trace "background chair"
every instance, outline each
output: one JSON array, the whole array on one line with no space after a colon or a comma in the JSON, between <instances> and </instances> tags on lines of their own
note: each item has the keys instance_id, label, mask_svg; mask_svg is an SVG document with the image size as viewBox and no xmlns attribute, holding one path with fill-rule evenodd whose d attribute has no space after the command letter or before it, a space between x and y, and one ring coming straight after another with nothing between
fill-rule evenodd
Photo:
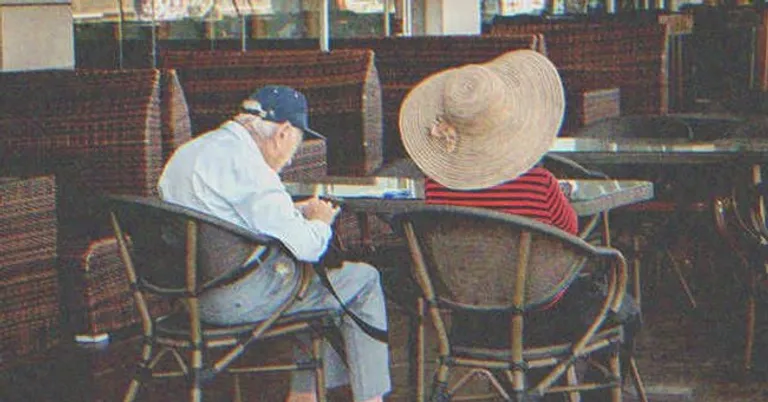
<instances>
[{"instance_id":1,"label":"background chair","mask_svg":"<svg viewBox=\"0 0 768 402\"><path fill-rule=\"evenodd\" d=\"M761 285L768 277L768 229L765 224L765 209L763 199L768 196L768 189L764 182L756 185L737 183L732 187L730 192L717 197L714 204L714 217L718 232L734 252L741 266L732 271L738 282L743 286L746 297L745 336L744 361L743 366L746 371L751 370L752 363L757 304L760 298Z\"/></svg>"},{"instance_id":2,"label":"background chair","mask_svg":"<svg viewBox=\"0 0 768 402\"><path fill-rule=\"evenodd\" d=\"M692 256L686 250L686 245L677 243L680 228L691 233L697 233L704 213L710 211L712 194L709 190L709 182L714 174L700 167L680 166L636 165L630 163L623 165L601 166L601 170L613 178L651 180L654 184L655 199L625 207L615 211L614 216L624 223L625 231L629 244L625 249L632 250L636 261L653 259L659 263L665 258L670 264L691 306L695 308L697 303L690 285L683 272L682 265L693 265ZM605 119L584 127L573 134L574 137L584 137L619 141L626 138L675 138L685 142L694 140L694 130L687 120L673 115L630 115ZM646 250L662 250L661 254L643 252Z\"/></svg>"},{"instance_id":3,"label":"background chair","mask_svg":"<svg viewBox=\"0 0 768 402\"><path fill-rule=\"evenodd\" d=\"M494 392L507 400L523 401L527 397L561 392L577 400L579 392L611 387L614 402L621 399L619 357L619 343L622 337L622 327L605 321L622 303L626 281L626 263L619 250L594 247L576 236L527 218L482 209L428 205L395 216L394 222L407 238L413 261L413 271L422 293L422 312L427 308L439 341L439 360L432 386L431 401L452 400L473 377L485 377L491 383ZM534 316L540 316L579 275L588 272L586 267L601 260L608 262L607 294L591 324L575 330L572 338L553 343L537 342L534 336L538 325L546 333L552 331L551 321L535 321ZM470 314L497 311L508 315L510 346L505 348L491 345L456 347L448 327L451 314L459 311ZM593 356L600 351L610 352L609 365L589 359L590 364L599 368L603 375L600 381L579 384L575 362ZM423 329L419 333L416 359L424 375L425 359ZM630 364L639 395L645 401L645 392L635 365ZM468 373L451 382L451 374L457 368L469 369ZM533 382L531 374L537 371L542 377ZM424 388L418 390L421 399Z\"/></svg>"},{"instance_id":4,"label":"background chair","mask_svg":"<svg viewBox=\"0 0 768 402\"><path fill-rule=\"evenodd\" d=\"M125 396L126 401L134 400L145 382L157 378L181 377L187 381L189 401L201 401L203 387L221 373L235 374L234 400L240 401L239 374L272 371L314 370L319 401L324 401L324 378L321 357L322 336L330 333L335 312L325 311L287 315L286 311L305 291L312 274L310 265L296 260L278 240L267 236L257 235L217 218L152 198L113 196L108 201L112 224L137 306L141 316L145 339L137 372ZM225 326L207 325L201 321L198 299L206 291L230 284L257 270L266 268L285 270L298 278L289 298L265 320L241 325ZM298 335L307 333L311 341L311 360L300 363L276 363L258 366L247 365L243 357L248 348L256 343ZM159 317L150 315L146 300L149 294L172 299L177 307L175 314ZM159 363L170 354L177 365L169 369Z\"/></svg>"}]
</instances>

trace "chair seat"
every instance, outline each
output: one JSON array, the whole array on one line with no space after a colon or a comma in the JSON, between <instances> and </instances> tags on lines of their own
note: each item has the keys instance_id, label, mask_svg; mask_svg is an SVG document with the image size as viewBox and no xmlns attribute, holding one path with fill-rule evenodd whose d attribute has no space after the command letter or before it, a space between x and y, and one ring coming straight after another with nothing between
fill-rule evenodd
<instances>
[{"instance_id":1,"label":"chair seat","mask_svg":"<svg viewBox=\"0 0 768 402\"><path fill-rule=\"evenodd\" d=\"M509 347L502 349L459 346L452 346L453 356L458 358L473 359L479 359L496 361L511 362L511 351ZM537 347L528 347L523 350L523 359L529 363L542 360L569 356L573 348L573 342L564 342L560 343ZM586 347L607 341L612 342L621 342L623 338L622 326L616 325L597 332Z\"/></svg>"},{"instance_id":2,"label":"chair seat","mask_svg":"<svg viewBox=\"0 0 768 402\"><path fill-rule=\"evenodd\" d=\"M294 332L307 329L309 326L318 324L324 327L331 325L341 316L339 311L328 309L295 313L278 319L261 337L261 339L283 334L287 332ZM182 311L159 318L156 323L157 334L161 337L189 339L189 320L186 313ZM203 334L206 340L221 340L227 338L235 340L239 335L246 334L254 330L262 321L232 325L222 325L203 323Z\"/></svg>"}]
</instances>

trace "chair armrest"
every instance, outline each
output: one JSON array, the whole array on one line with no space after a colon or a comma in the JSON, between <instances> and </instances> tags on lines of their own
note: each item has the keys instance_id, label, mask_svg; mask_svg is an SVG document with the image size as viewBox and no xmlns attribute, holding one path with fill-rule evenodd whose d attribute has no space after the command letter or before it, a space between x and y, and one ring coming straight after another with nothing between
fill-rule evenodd
<instances>
[{"instance_id":1,"label":"chair armrest","mask_svg":"<svg viewBox=\"0 0 768 402\"><path fill-rule=\"evenodd\" d=\"M596 247L597 253L611 262L611 270L613 278L616 278L611 282L615 283L615 287L613 291L611 290L611 286L609 286L610 305L609 309L615 313L618 312L620 308L626 293L626 288L628 280L627 263L625 258L619 250L613 248L601 247Z\"/></svg>"}]
</instances>

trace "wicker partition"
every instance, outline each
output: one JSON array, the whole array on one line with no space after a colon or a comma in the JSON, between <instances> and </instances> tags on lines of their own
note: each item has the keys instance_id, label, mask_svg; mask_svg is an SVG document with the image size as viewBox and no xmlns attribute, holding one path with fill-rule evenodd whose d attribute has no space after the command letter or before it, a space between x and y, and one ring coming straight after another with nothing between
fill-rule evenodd
<instances>
[{"instance_id":1,"label":"wicker partition","mask_svg":"<svg viewBox=\"0 0 768 402\"><path fill-rule=\"evenodd\" d=\"M432 74L441 70L469 63L483 63L510 50L521 49L543 50L543 41L539 35L530 34L508 37L437 36L423 37L397 37L335 40L331 45L333 49L362 48L372 49L376 56L376 63L381 81L384 139L384 160L390 161L402 158L406 155L400 139L398 120L400 107L402 101L410 89L423 79Z\"/></svg>"},{"instance_id":2,"label":"wicker partition","mask_svg":"<svg viewBox=\"0 0 768 402\"><path fill-rule=\"evenodd\" d=\"M60 323L58 273L56 267L57 226L55 205L56 197L55 177L49 175L29 178L0 178L0 266L0 368L12 366L33 355L41 354L59 343L61 332Z\"/></svg>"},{"instance_id":3,"label":"wicker partition","mask_svg":"<svg viewBox=\"0 0 768 402\"><path fill-rule=\"evenodd\" d=\"M556 64L567 85L566 92L580 92L597 89L620 88L622 113L633 114L662 114L668 111L667 27L653 18L623 20L619 18L602 22L590 20L580 21L552 21L513 24L509 23L495 23L491 29L491 35L501 37L533 32L545 33L548 57Z\"/></svg>"},{"instance_id":4,"label":"wicker partition","mask_svg":"<svg viewBox=\"0 0 768 402\"><path fill-rule=\"evenodd\" d=\"M106 216L99 206L99 197L106 193L146 195L156 194L156 184L165 158L174 148L189 138L189 123L185 122L186 106L173 73L153 70L99 71L77 70L70 71L21 72L0 74L0 127L0 175L13 175L37 173L55 174L58 185L57 213L59 220L59 266L62 271L64 299L70 301L65 306L69 321L81 324L67 330L88 333L108 332L138 322L137 317L125 315L118 321L103 322L84 320L80 316L100 316L94 309L111 309L109 298L98 299L105 293L120 294L127 290L127 280L123 279L123 268L118 266L86 267L91 241L111 234ZM117 281L81 283L82 273L90 270L93 275L116 275ZM99 292L82 290L89 287L98 288ZM79 297L89 300L75 302ZM95 273L101 269L109 271Z\"/></svg>"},{"instance_id":5,"label":"wicker partition","mask_svg":"<svg viewBox=\"0 0 768 402\"><path fill-rule=\"evenodd\" d=\"M106 237L85 243L74 240L63 240L67 245L61 258L67 262L69 268L74 270L65 277L65 288L69 291L64 295L69 314L69 324L81 335L96 335L113 332L140 321L122 260L120 258L116 239L112 237ZM165 303L160 303L156 300L150 300L150 308L156 312L169 311L171 306Z\"/></svg>"},{"instance_id":6,"label":"wicker partition","mask_svg":"<svg viewBox=\"0 0 768 402\"><path fill-rule=\"evenodd\" d=\"M322 52L315 50L292 50L280 51L258 50L244 52L234 51L164 51L161 55L161 62L164 67L177 69L190 106L194 132L199 134L216 127L238 110L239 104L255 89L266 84L279 84L292 86L306 94L310 108L310 126L327 136L327 160L329 173L339 175L365 175L379 167L382 161L381 90L373 53L367 49Z\"/></svg>"}]
</instances>

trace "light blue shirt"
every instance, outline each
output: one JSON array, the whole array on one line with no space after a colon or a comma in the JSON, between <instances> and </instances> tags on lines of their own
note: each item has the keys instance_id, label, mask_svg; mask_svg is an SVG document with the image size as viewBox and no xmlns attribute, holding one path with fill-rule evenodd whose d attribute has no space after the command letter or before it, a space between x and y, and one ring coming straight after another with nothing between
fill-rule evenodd
<instances>
[{"instance_id":1,"label":"light blue shirt","mask_svg":"<svg viewBox=\"0 0 768 402\"><path fill-rule=\"evenodd\" d=\"M175 152L163 171L159 181L159 191L164 200L191 208L223 219L255 232L267 234L280 239L301 261L317 262L325 252L332 234L330 225L318 220L307 220L296 207L277 174L267 164L258 146L246 129L236 122L229 121L216 130L205 134L183 145Z\"/></svg>"},{"instance_id":2,"label":"light blue shirt","mask_svg":"<svg viewBox=\"0 0 768 402\"><path fill-rule=\"evenodd\" d=\"M246 129L236 122L229 121L218 128L182 145L172 156L161 175L158 186L161 197L168 202L179 204L218 217L255 232L267 234L281 240L300 261L317 262L325 252L332 235L331 226L319 220L307 220L295 206L276 172L268 166L258 146ZM260 269L233 284L204 293L200 299L202 319L210 323L229 324L266 317L288 297L289 291L297 279L293 271L279 271L275 269Z\"/></svg>"}]
</instances>

